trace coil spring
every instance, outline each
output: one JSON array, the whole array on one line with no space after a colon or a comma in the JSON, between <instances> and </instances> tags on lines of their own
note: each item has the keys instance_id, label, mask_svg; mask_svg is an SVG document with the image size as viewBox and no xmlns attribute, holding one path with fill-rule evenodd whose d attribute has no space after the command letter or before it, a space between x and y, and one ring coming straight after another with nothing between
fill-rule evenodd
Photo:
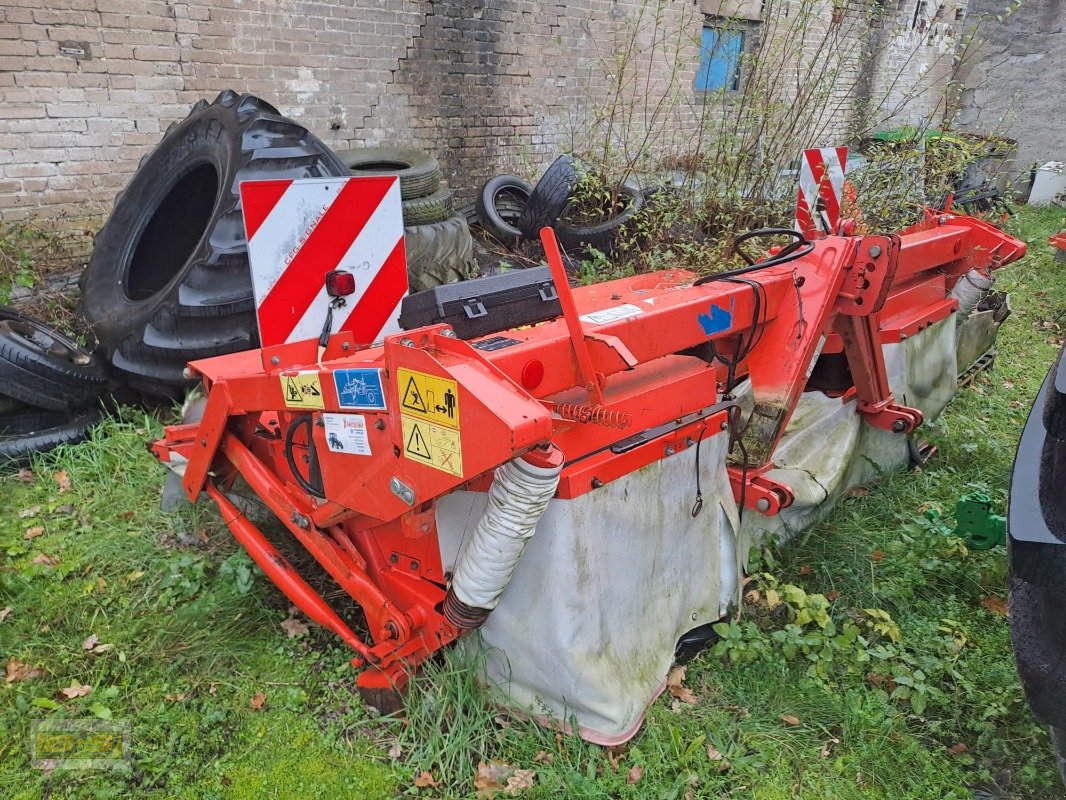
<instances>
[{"instance_id":1,"label":"coil spring","mask_svg":"<svg viewBox=\"0 0 1066 800\"><path fill-rule=\"evenodd\" d=\"M611 410L599 405L595 405L572 403L560 403L555 405L555 411L561 418L585 424L598 424L606 427L623 428L627 427L630 421L630 413Z\"/></svg>"}]
</instances>

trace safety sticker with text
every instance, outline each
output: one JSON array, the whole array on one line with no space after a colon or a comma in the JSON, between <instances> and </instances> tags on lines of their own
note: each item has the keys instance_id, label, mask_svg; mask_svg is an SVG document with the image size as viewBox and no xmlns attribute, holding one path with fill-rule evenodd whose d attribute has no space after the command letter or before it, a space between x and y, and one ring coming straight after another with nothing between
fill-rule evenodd
<instances>
[{"instance_id":1,"label":"safety sticker with text","mask_svg":"<svg viewBox=\"0 0 1066 800\"><path fill-rule=\"evenodd\" d=\"M405 457L428 466L457 476L463 477L460 431L448 428L401 413L401 422Z\"/></svg>"},{"instance_id":2,"label":"safety sticker with text","mask_svg":"<svg viewBox=\"0 0 1066 800\"><path fill-rule=\"evenodd\" d=\"M603 324L636 316L644 312L640 307L630 304L625 304L581 315L579 319L584 322L595 324Z\"/></svg>"},{"instance_id":3,"label":"safety sticker with text","mask_svg":"<svg viewBox=\"0 0 1066 800\"><path fill-rule=\"evenodd\" d=\"M279 376L285 405L291 408L324 409L324 403L318 371L302 371L295 374Z\"/></svg>"},{"instance_id":4,"label":"safety sticker with text","mask_svg":"<svg viewBox=\"0 0 1066 800\"><path fill-rule=\"evenodd\" d=\"M453 380L403 368L398 368L396 383L402 414L411 414L422 418L430 422L452 428L459 429L459 412L457 383Z\"/></svg>"}]
</instances>

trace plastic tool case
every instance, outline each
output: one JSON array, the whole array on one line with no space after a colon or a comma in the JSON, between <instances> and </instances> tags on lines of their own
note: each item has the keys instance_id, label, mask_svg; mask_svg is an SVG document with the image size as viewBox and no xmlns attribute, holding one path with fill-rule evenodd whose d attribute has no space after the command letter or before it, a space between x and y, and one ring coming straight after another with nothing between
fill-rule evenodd
<instances>
[{"instance_id":1,"label":"plastic tool case","mask_svg":"<svg viewBox=\"0 0 1066 800\"><path fill-rule=\"evenodd\" d=\"M443 285L408 296L403 300L399 320L402 329L408 330L432 324L450 323L459 339L472 339L496 332L555 318L562 313L558 295L548 267L542 266L457 283Z\"/></svg>"}]
</instances>

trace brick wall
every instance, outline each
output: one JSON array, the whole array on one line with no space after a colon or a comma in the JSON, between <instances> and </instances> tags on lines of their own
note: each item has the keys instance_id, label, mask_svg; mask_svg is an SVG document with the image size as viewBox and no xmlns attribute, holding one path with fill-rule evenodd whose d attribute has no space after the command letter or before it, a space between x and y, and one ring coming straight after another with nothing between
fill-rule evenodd
<instances>
[{"instance_id":1,"label":"brick wall","mask_svg":"<svg viewBox=\"0 0 1066 800\"><path fill-rule=\"evenodd\" d=\"M620 98L637 109L623 129L612 127L612 142L624 150L649 133L662 149L680 152L696 137L701 111L692 90L703 11L688 0L553 0L320 0L217 0L213 3L169 0L0 0L0 213L5 221L30 217L102 217L144 153L156 143L169 123L184 116L192 102L230 87L262 95L336 148L379 143L415 144L438 155L453 185L466 197L486 177L503 169L534 174L562 149L587 143L590 128L605 138L604 114L616 85L622 84ZM810 134L814 145L845 134L855 114L855 97L841 96L836 103L833 126ZM613 52L633 41L633 67L640 80L615 73ZM870 35L862 13L855 12L838 32L851 44ZM828 26L832 0L820 0L821 27ZM910 13L902 5L892 12L901 20ZM865 8L864 0L852 0L850 10Z\"/></svg>"}]
</instances>

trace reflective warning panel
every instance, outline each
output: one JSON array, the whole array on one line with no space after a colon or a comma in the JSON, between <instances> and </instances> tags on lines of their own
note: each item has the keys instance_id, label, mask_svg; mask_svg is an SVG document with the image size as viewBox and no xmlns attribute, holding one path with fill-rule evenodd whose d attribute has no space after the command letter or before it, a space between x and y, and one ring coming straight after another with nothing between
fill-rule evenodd
<instances>
[{"instance_id":1,"label":"reflective warning panel","mask_svg":"<svg viewBox=\"0 0 1066 800\"><path fill-rule=\"evenodd\" d=\"M396 383L401 413L414 415L433 423L457 429L459 428L459 411L457 387L456 381L403 368L398 368Z\"/></svg>"},{"instance_id":2,"label":"reflective warning panel","mask_svg":"<svg viewBox=\"0 0 1066 800\"><path fill-rule=\"evenodd\" d=\"M462 465L461 442L459 431L431 423L405 414L401 414L401 422L405 457L428 466L457 476L462 477Z\"/></svg>"},{"instance_id":3,"label":"reflective warning panel","mask_svg":"<svg viewBox=\"0 0 1066 800\"><path fill-rule=\"evenodd\" d=\"M284 402L287 407L296 408L323 409L324 405L319 375L318 371L302 371L292 375L281 375L280 379Z\"/></svg>"}]
</instances>

